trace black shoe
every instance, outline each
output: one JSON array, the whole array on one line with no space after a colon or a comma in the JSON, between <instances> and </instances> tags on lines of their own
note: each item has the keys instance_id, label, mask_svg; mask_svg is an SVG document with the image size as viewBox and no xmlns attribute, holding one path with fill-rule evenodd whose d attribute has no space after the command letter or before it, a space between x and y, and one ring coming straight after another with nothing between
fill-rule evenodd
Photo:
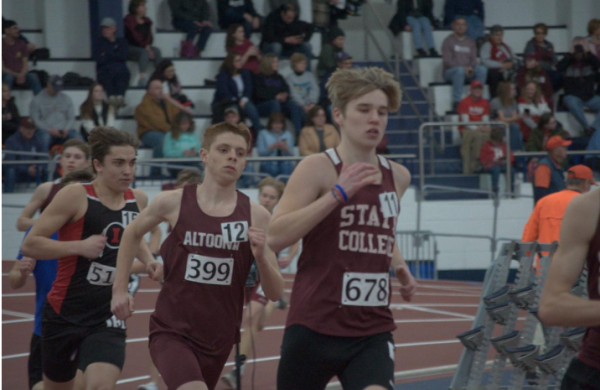
<instances>
[{"instance_id":1,"label":"black shoe","mask_svg":"<svg viewBox=\"0 0 600 390\"><path fill-rule=\"evenodd\" d=\"M432 47L429 51L429 56L432 57L439 57L439 53L433 48Z\"/></svg>"},{"instance_id":2,"label":"black shoe","mask_svg":"<svg viewBox=\"0 0 600 390\"><path fill-rule=\"evenodd\" d=\"M423 49L417 49L417 56L415 57L420 58L428 57L427 56L427 52Z\"/></svg>"}]
</instances>

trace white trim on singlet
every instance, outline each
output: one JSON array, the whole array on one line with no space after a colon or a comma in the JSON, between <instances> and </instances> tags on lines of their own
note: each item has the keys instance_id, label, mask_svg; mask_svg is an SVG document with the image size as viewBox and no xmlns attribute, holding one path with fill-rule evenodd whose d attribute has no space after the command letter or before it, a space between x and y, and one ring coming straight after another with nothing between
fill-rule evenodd
<instances>
[{"instance_id":1,"label":"white trim on singlet","mask_svg":"<svg viewBox=\"0 0 600 390\"><path fill-rule=\"evenodd\" d=\"M335 165L338 165L341 161L338 156L334 148L330 148L325 151L325 153L327 153Z\"/></svg>"},{"instance_id":2,"label":"white trim on singlet","mask_svg":"<svg viewBox=\"0 0 600 390\"><path fill-rule=\"evenodd\" d=\"M100 202L99 198L91 196L90 194L87 194L88 199L90 199Z\"/></svg>"},{"instance_id":3,"label":"white trim on singlet","mask_svg":"<svg viewBox=\"0 0 600 390\"><path fill-rule=\"evenodd\" d=\"M380 155L377 155L378 159L379 157L380 164L389 170L390 169L391 169L389 162L386 158Z\"/></svg>"}]
</instances>

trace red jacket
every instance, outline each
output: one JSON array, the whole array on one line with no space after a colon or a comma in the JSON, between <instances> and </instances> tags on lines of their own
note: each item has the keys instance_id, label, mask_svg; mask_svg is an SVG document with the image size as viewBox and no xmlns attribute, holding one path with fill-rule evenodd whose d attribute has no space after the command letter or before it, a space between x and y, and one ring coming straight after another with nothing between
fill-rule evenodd
<instances>
[{"instance_id":1,"label":"red jacket","mask_svg":"<svg viewBox=\"0 0 600 390\"><path fill-rule=\"evenodd\" d=\"M485 169L489 169L492 165L502 165L506 164L506 148L507 146L505 142L498 144L490 140L489 140L481 147L479 158L480 162ZM512 165L514 162L514 156L511 150L510 152L510 161Z\"/></svg>"}]
</instances>

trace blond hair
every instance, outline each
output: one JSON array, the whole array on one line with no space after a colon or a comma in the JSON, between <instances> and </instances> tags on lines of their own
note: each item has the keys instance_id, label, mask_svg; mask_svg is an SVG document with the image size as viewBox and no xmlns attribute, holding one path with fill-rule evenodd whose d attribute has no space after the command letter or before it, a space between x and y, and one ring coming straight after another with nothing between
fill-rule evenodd
<instances>
[{"instance_id":1,"label":"blond hair","mask_svg":"<svg viewBox=\"0 0 600 390\"><path fill-rule=\"evenodd\" d=\"M394 112L398 110L401 98L401 90L399 82L395 80L391 74L379 68L373 67L368 68L348 69L339 69L333 73L326 85L328 92L328 96L333 106L338 108L343 114L347 105L350 101L376 90L380 90L388 97L388 108L390 112Z\"/></svg>"},{"instance_id":2,"label":"blond hair","mask_svg":"<svg viewBox=\"0 0 600 390\"><path fill-rule=\"evenodd\" d=\"M299 63L303 61L307 62L307 58L304 54L296 52L290 57L290 61L292 68L296 66Z\"/></svg>"},{"instance_id":3,"label":"blond hair","mask_svg":"<svg viewBox=\"0 0 600 390\"><path fill-rule=\"evenodd\" d=\"M279 198L281 198L283 194L285 188L285 184L283 182L279 181L274 178L270 176L261 180L259 184L258 183L259 193L261 193L264 187L270 186L274 188L279 194Z\"/></svg>"},{"instance_id":4,"label":"blond hair","mask_svg":"<svg viewBox=\"0 0 600 390\"><path fill-rule=\"evenodd\" d=\"M247 144L247 151L250 147L251 141L251 135L250 131L245 124L241 123L237 125L231 124L226 122L222 122L211 126L207 128L203 136L202 145L202 149L209 150L218 135L226 133L231 133L242 136L245 140Z\"/></svg>"}]
</instances>

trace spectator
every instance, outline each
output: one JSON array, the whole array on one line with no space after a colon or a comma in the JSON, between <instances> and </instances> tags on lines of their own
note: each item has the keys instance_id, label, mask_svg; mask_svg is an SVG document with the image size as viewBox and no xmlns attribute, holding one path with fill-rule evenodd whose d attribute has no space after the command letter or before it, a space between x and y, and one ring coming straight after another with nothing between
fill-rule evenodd
<instances>
[{"instance_id":1,"label":"spectator","mask_svg":"<svg viewBox=\"0 0 600 390\"><path fill-rule=\"evenodd\" d=\"M345 40L345 34L343 30L337 27L334 27L326 34L328 42L323 45L319 58L317 66L317 76L321 78L329 71L334 70L337 65L337 61L336 56L343 51Z\"/></svg>"},{"instance_id":2,"label":"spectator","mask_svg":"<svg viewBox=\"0 0 600 390\"><path fill-rule=\"evenodd\" d=\"M241 117L238 110L235 106L231 106L227 108L226 108L224 112L224 121L228 123L238 125L241 121Z\"/></svg>"},{"instance_id":3,"label":"spectator","mask_svg":"<svg viewBox=\"0 0 600 390\"><path fill-rule=\"evenodd\" d=\"M29 51L26 43L19 39L19 29L15 21L8 20L3 20L2 30L4 35L2 47L2 80L5 85L6 83L11 90L15 85L31 89L36 96L42 89L41 82L36 74L29 72L28 63Z\"/></svg>"},{"instance_id":4,"label":"spectator","mask_svg":"<svg viewBox=\"0 0 600 390\"><path fill-rule=\"evenodd\" d=\"M175 116L170 132L165 135L163 143L163 157L175 158L198 157L201 147L200 140L195 131L194 121L192 116L185 112L181 112ZM170 169L171 174L174 178L182 170L180 169ZM195 162L190 163L178 162L177 165L185 165L196 166L199 164Z\"/></svg>"},{"instance_id":5,"label":"spectator","mask_svg":"<svg viewBox=\"0 0 600 390\"><path fill-rule=\"evenodd\" d=\"M291 4L285 4L280 8L273 11L269 14L264 24L262 37L261 48L264 53L271 53L280 58L283 56L290 57L294 52L299 52L305 55L309 59L308 68L310 71L310 60L313 57L311 44L309 42L313 32L314 26L297 18L297 12L295 7Z\"/></svg>"},{"instance_id":6,"label":"spectator","mask_svg":"<svg viewBox=\"0 0 600 390\"><path fill-rule=\"evenodd\" d=\"M163 141L166 133L170 131L174 122L176 116L181 111L165 99L162 90L162 83L158 80L151 80L148 85L147 92L144 96L142 102L135 108L134 118L138 124L137 133L139 138L142 142L143 146L153 149L153 157L158 158L163 157L162 153L163 149ZM160 175L160 168L152 168L152 175L156 176Z\"/></svg>"},{"instance_id":7,"label":"spectator","mask_svg":"<svg viewBox=\"0 0 600 390\"><path fill-rule=\"evenodd\" d=\"M226 45L226 49L227 53L234 53L240 55L243 69L250 70L253 74L257 74L259 71L260 60L262 55L259 49L249 39L245 38L243 26L239 24L231 24L227 30Z\"/></svg>"},{"instance_id":8,"label":"spectator","mask_svg":"<svg viewBox=\"0 0 600 390\"><path fill-rule=\"evenodd\" d=\"M320 101L319 105L325 108L327 113L327 118L330 122L332 117L331 114L331 103L328 96L326 86L327 82L333 73L338 69L351 69L353 66L353 59L347 52L341 52L336 55L337 68L329 71L321 78L320 89Z\"/></svg>"},{"instance_id":9,"label":"spectator","mask_svg":"<svg viewBox=\"0 0 600 390\"><path fill-rule=\"evenodd\" d=\"M348 13L345 6L345 0L312 0L313 19L312 21L316 28L323 32L327 32L332 28L338 27L338 20L347 18Z\"/></svg>"},{"instance_id":10,"label":"spectator","mask_svg":"<svg viewBox=\"0 0 600 390\"><path fill-rule=\"evenodd\" d=\"M534 37L526 43L524 52L524 56L532 55L546 71L551 79L553 90L559 90L561 78L560 73L556 69L556 65L558 61L554 47L552 43L546 40L546 38L548 31L548 26L543 23L539 23L534 26Z\"/></svg>"},{"instance_id":11,"label":"spectator","mask_svg":"<svg viewBox=\"0 0 600 390\"><path fill-rule=\"evenodd\" d=\"M491 100L490 103L491 118L494 120L498 120L508 124L510 133L510 149L513 151L523 151L523 139L518 122L520 121L520 116L518 112L518 106L516 98L516 89L515 84L509 81L502 81L498 87L498 96Z\"/></svg>"},{"instance_id":12,"label":"spectator","mask_svg":"<svg viewBox=\"0 0 600 390\"><path fill-rule=\"evenodd\" d=\"M153 42L152 22L147 16L146 0L130 0L129 5L129 14L124 18L125 33L125 37L129 45L128 47L127 60L138 62L140 75L139 76L138 86L145 86L147 82L146 74L150 60L152 61L156 69L162 58L160 49L155 46L151 46Z\"/></svg>"},{"instance_id":13,"label":"spectator","mask_svg":"<svg viewBox=\"0 0 600 390\"><path fill-rule=\"evenodd\" d=\"M536 203L545 196L565 189L564 174L563 164L565 163L567 155L567 148L572 142L564 139L560 136L554 136L549 138L546 144L546 148L548 155L540 160L534 172L534 203Z\"/></svg>"},{"instance_id":14,"label":"spectator","mask_svg":"<svg viewBox=\"0 0 600 390\"><path fill-rule=\"evenodd\" d=\"M461 152L463 163L463 174L471 174L479 170L478 158L483 144L489 140L491 131L490 126L472 125L458 127L462 137ZM461 122L470 122L489 121L490 109L489 103L483 96L483 84L477 80L473 80L470 84L470 95L461 100L458 106L458 112Z\"/></svg>"},{"instance_id":15,"label":"spectator","mask_svg":"<svg viewBox=\"0 0 600 390\"><path fill-rule=\"evenodd\" d=\"M300 131L305 117L305 111L290 98L290 89L286 81L278 72L279 59L273 54L266 54L261 61L261 71L255 78L256 83L254 91L254 101L259 114L262 116L269 116L274 112L283 112L290 118L294 125L297 135Z\"/></svg>"},{"instance_id":16,"label":"spectator","mask_svg":"<svg viewBox=\"0 0 600 390\"><path fill-rule=\"evenodd\" d=\"M585 39L586 44L589 51L593 54L600 60L600 19L593 19L588 22L587 31L589 35Z\"/></svg>"},{"instance_id":17,"label":"spectator","mask_svg":"<svg viewBox=\"0 0 600 390\"><path fill-rule=\"evenodd\" d=\"M546 102L541 92L541 89L539 85L533 82L529 82L525 84L518 101L519 114L521 115L520 127L524 142L528 141L531 131L538 126L537 124L541 116L545 113L551 113L551 109Z\"/></svg>"},{"instance_id":18,"label":"spectator","mask_svg":"<svg viewBox=\"0 0 600 390\"><path fill-rule=\"evenodd\" d=\"M30 104L30 114L31 118L39 130L43 131L47 144L43 150L49 150L51 143L56 144L61 144L65 141L72 138L77 138L82 139L82 135L74 130L75 118L73 102L70 97L61 91L63 88L63 79L59 76L55 75L50 78L45 89L33 98Z\"/></svg>"},{"instance_id":19,"label":"spectator","mask_svg":"<svg viewBox=\"0 0 600 390\"><path fill-rule=\"evenodd\" d=\"M503 142L503 130L500 128L493 128L490 134L490 138L482 147L479 156L479 160L482 167L481 173L491 173L492 192L498 193L499 189L499 183L500 173L506 173L507 154L506 153L507 146L505 142ZM515 170L511 168L511 184L514 185ZM511 166L514 162L514 157L511 150L510 155L510 160Z\"/></svg>"},{"instance_id":20,"label":"spectator","mask_svg":"<svg viewBox=\"0 0 600 390\"><path fill-rule=\"evenodd\" d=\"M587 51L582 38L578 37L573 40L570 50L557 65L557 69L562 72L564 80L564 89L563 104L581 125L588 136L600 128L600 96L595 91L596 75L600 68L600 60L588 51ZM585 107L596 113L596 117L594 121L591 125L585 116L584 111Z\"/></svg>"},{"instance_id":21,"label":"spectator","mask_svg":"<svg viewBox=\"0 0 600 390\"><path fill-rule=\"evenodd\" d=\"M451 82L453 86L453 109L456 110L459 102L462 98L464 84L473 80L477 80L485 85L488 70L485 66L477 64L477 48L474 40L465 34L467 27L467 20L463 17L457 17L452 23L452 27L454 34L448 36L444 41L442 47L442 54L444 70L444 78L446 82Z\"/></svg>"},{"instance_id":22,"label":"spectator","mask_svg":"<svg viewBox=\"0 0 600 390\"><path fill-rule=\"evenodd\" d=\"M301 10L300 5L298 0L270 0L268 1L269 5L269 9L272 11L276 10L282 7L287 4L292 4L294 7L298 15L302 14L301 13Z\"/></svg>"},{"instance_id":23,"label":"spectator","mask_svg":"<svg viewBox=\"0 0 600 390\"><path fill-rule=\"evenodd\" d=\"M247 188L252 186L256 184L255 175L255 170L253 167L257 164L253 163L248 163L245 167L242 175L237 184L237 188ZM224 121L231 124L237 125L241 123L241 118L240 114L236 105L233 105L226 108L224 112ZM252 148L256 137L251 130L250 134L250 138L249 147L247 155L250 156L252 155Z\"/></svg>"},{"instance_id":24,"label":"spectator","mask_svg":"<svg viewBox=\"0 0 600 390\"><path fill-rule=\"evenodd\" d=\"M3 83L2 86L2 145L5 145L7 138L17 132L19 128L21 119L17 108L15 104L15 100L10 93L10 89L8 85Z\"/></svg>"},{"instance_id":25,"label":"spectator","mask_svg":"<svg viewBox=\"0 0 600 390\"><path fill-rule=\"evenodd\" d=\"M245 38L249 38L253 30L258 30L260 26L260 18L256 11L252 0L217 0L218 14L219 24L222 29L227 29L233 24L241 24L243 27Z\"/></svg>"},{"instance_id":26,"label":"spectator","mask_svg":"<svg viewBox=\"0 0 600 390\"><path fill-rule=\"evenodd\" d=\"M33 53L34 50L35 52L36 46L36 45L30 42L29 41L22 33L19 33L18 39L22 41L27 44L27 48L29 53ZM8 21L6 18L2 17L2 22L3 24L7 22Z\"/></svg>"},{"instance_id":27,"label":"spectator","mask_svg":"<svg viewBox=\"0 0 600 390\"><path fill-rule=\"evenodd\" d=\"M306 156L322 152L328 149L337 147L340 142L340 136L336 128L327 122L326 112L322 106L315 106L307 113L307 126L302 129L299 139L299 151L301 156Z\"/></svg>"},{"instance_id":28,"label":"spectator","mask_svg":"<svg viewBox=\"0 0 600 390\"><path fill-rule=\"evenodd\" d=\"M114 106L108 104L105 99L104 89L100 83L93 83L90 87L87 99L80 106L79 114L81 121L81 133L86 142L90 132L97 126L109 127L115 127L115 120L116 115Z\"/></svg>"},{"instance_id":29,"label":"spectator","mask_svg":"<svg viewBox=\"0 0 600 390\"><path fill-rule=\"evenodd\" d=\"M204 49L214 27L210 21L210 8L206 0L168 0L169 5L172 17L172 26L176 29L187 33L186 40L181 42L181 50L180 55L183 57L192 58L200 55ZM194 39L199 32L200 36L194 48Z\"/></svg>"},{"instance_id":30,"label":"spectator","mask_svg":"<svg viewBox=\"0 0 600 390\"><path fill-rule=\"evenodd\" d=\"M149 80L157 80L161 81L164 98L171 104L179 109L188 113L191 115L194 105L183 92L181 84L177 76L173 62L166 59L160 62Z\"/></svg>"},{"instance_id":31,"label":"spectator","mask_svg":"<svg viewBox=\"0 0 600 390\"><path fill-rule=\"evenodd\" d=\"M302 53L294 53L290 59L291 65L293 72L286 77L286 81L290 87L292 100L299 106L303 108L306 113L318 103L320 93L318 84L314 75L312 72L306 70L307 66L307 59Z\"/></svg>"},{"instance_id":32,"label":"spectator","mask_svg":"<svg viewBox=\"0 0 600 390\"><path fill-rule=\"evenodd\" d=\"M273 112L270 116L267 128L260 131L258 136L257 145L258 154L262 157L285 157L293 155L294 141L293 135L285 129L286 122L283 114L279 112ZM274 177L281 175L290 175L293 169L293 161L263 161L260 165L260 171Z\"/></svg>"},{"instance_id":33,"label":"spectator","mask_svg":"<svg viewBox=\"0 0 600 390\"><path fill-rule=\"evenodd\" d=\"M527 54L525 60L525 66L520 68L516 76L515 81L519 90L525 87L528 82L533 82L540 86L540 88L545 100L548 104L551 110L554 108L553 97L554 92L549 75L536 59L534 54Z\"/></svg>"},{"instance_id":34,"label":"spectator","mask_svg":"<svg viewBox=\"0 0 600 390\"><path fill-rule=\"evenodd\" d=\"M600 155L593 155L589 154L584 156L585 163L591 168L595 171L600 173ZM596 131L590 138L585 150L591 151L595 151L600 150L600 131Z\"/></svg>"},{"instance_id":35,"label":"spectator","mask_svg":"<svg viewBox=\"0 0 600 390\"><path fill-rule=\"evenodd\" d=\"M430 56L434 57L438 55L434 44L432 31L434 27L433 4L433 0L398 0L397 7L397 12L390 22L389 27L395 35L402 31L412 32L413 45L417 52L417 58ZM425 44L423 41L423 36L425 39Z\"/></svg>"},{"instance_id":36,"label":"spectator","mask_svg":"<svg viewBox=\"0 0 600 390\"><path fill-rule=\"evenodd\" d=\"M47 133L38 129L31 119L27 118L23 118L20 123L19 130L7 139L5 146L6 151L28 152L41 153L48 153L48 148ZM7 193L13 193L16 183L28 182L33 180L40 182L45 180L46 172L46 164L33 165L19 164L3 164L3 170L4 182L3 191ZM48 159L48 157L21 155L17 155L6 153L4 161Z\"/></svg>"},{"instance_id":37,"label":"spectator","mask_svg":"<svg viewBox=\"0 0 600 390\"><path fill-rule=\"evenodd\" d=\"M101 21L102 33L97 46L97 51L94 56L96 61L97 79L100 84L102 84L106 91L109 103L118 107L125 107L124 95L129 84L130 76L126 63L128 52L128 45L125 39L116 37L117 28L114 19L107 17Z\"/></svg>"},{"instance_id":38,"label":"spectator","mask_svg":"<svg viewBox=\"0 0 600 390\"><path fill-rule=\"evenodd\" d=\"M540 151L545 151L545 148L549 139L555 136L560 136L564 139L570 138L569 134L558 123L552 113L544 113L540 118L537 124L537 127L532 130L526 145L526 150L531 152Z\"/></svg>"},{"instance_id":39,"label":"spectator","mask_svg":"<svg viewBox=\"0 0 600 390\"><path fill-rule=\"evenodd\" d=\"M467 34L474 41L476 41L484 36L484 6L482 0L446 0L444 8L445 19L446 25L450 25L455 20L460 17L464 18L468 25Z\"/></svg>"},{"instance_id":40,"label":"spectator","mask_svg":"<svg viewBox=\"0 0 600 390\"><path fill-rule=\"evenodd\" d=\"M500 81L507 80L511 80L516 72L518 67L518 61L510 47L503 41L504 29L498 25L493 25L490 30L490 39L481 46L481 58L482 62L488 69L487 79L490 89L490 96L495 98L497 91L497 87Z\"/></svg>"}]
</instances>

